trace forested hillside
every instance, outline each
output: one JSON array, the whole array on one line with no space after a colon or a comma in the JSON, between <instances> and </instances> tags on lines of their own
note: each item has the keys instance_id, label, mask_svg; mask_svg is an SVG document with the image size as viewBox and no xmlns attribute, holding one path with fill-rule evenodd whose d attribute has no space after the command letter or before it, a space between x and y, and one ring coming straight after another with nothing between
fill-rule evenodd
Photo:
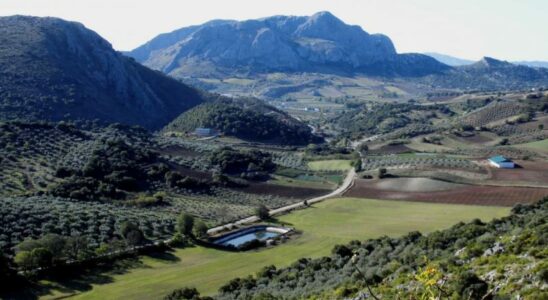
<instances>
[{"instance_id":1,"label":"forested hillside","mask_svg":"<svg viewBox=\"0 0 548 300\"><path fill-rule=\"evenodd\" d=\"M276 143L301 145L321 141L321 139L313 135L309 127L285 113L271 106L265 104L259 100L251 99L236 99L220 98L215 101L202 104L182 114L172 122L164 128L164 132L181 132L192 133L196 128L203 127L212 128L223 134L236 137L244 140Z\"/></svg>"}]
</instances>

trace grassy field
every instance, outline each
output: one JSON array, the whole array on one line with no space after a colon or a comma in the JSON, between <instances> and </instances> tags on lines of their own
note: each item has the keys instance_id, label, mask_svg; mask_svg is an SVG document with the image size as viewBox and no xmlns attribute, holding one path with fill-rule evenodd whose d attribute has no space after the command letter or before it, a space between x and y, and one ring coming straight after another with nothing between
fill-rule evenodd
<instances>
[{"instance_id":1,"label":"grassy field","mask_svg":"<svg viewBox=\"0 0 548 300\"><path fill-rule=\"evenodd\" d=\"M351 164L350 166L351 161L349 160L321 160L319 161L312 161L308 163L308 167L312 170L317 171L342 171L347 170L351 168Z\"/></svg>"},{"instance_id":2,"label":"grassy field","mask_svg":"<svg viewBox=\"0 0 548 300\"><path fill-rule=\"evenodd\" d=\"M301 257L317 257L329 254L334 245L356 239L376 238L383 235L398 236L414 230L425 232L446 228L457 222L479 218L485 221L508 214L510 208L438 204L433 204L348 198L337 198L320 203L308 209L299 211L283 216L279 220L303 231L302 235L285 244L268 249L243 253L234 253L197 247L178 250L160 259L147 256L141 258L142 266L120 274L101 274L100 281L106 284L92 284L85 282L60 287L52 294L44 298L61 297L77 293L72 299L157 299L162 297L173 289L185 286L195 286L204 294L214 294L220 286L232 278L252 274L264 266L273 264L279 267L287 265ZM92 289L79 294L73 286L82 286Z\"/></svg>"},{"instance_id":3,"label":"grassy field","mask_svg":"<svg viewBox=\"0 0 548 300\"><path fill-rule=\"evenodd\" d=\"M524 144L516 145L514 146L516 146L534 149L536 150L540 150L544 152L548 152L548 139L544 139L544 140L537 141Z\"/></svg>"},{"instance_id":4,"label":"grassy field","mask_svg":"<svg viewBox=\"0 0 548 300\"><path fill-rule=\"evenodd\" d=\"M338 176L333 175L333 178L328 177L324 178L323 177L303 178L291 178L283 176L273 176L273 179L268 182L279 185L287 186L304 187L310 188L329 189L335 189L342 178L339 174Z\"/></svg>"}]
</instances>

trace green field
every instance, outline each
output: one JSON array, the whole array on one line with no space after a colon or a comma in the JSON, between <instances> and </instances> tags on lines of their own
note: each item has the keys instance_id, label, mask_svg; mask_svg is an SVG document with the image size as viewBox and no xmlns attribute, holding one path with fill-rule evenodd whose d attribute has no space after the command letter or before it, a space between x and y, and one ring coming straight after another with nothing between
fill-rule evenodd
<instances>
[{"instance_id":1,"label":"green field","mask_svg":"<svg viewBox=\"0 0 548 300\"><path fill-rule=\"evenodd\" d=\"M516 145L517 146L521 147L530 148L543 151L544 152L548 152L548 139L544 139L544 140L537 141L524 144Z\"/></svg>"},{"instance_id":2,"label":"green field","mask_svg":"<svg viewBox=\"0 0 548 300\"><path fill-rule=\"evenodd\" d=\"M232 278L252 274L265 265L285 266L301 257L317 257L329 254L335 244L346 243L351 240L373 238L384 235L399 236L414 230L425 232L446 228L457 222L479 218L485 221L509 214L509 208L497 207L434 204L349 198L339 198L325 201L307 209L294 212L288 215L282 216L279 220L303 231L302 235L285 244L268 249L243 253L234 253L198 247L177 250L167 259L157 259L146 256L141 258L143 265L121 274L102 274L101 279L106 284L93 284L91 290L75 295L75 299L159 299L172 290L184 286L193 286L206 294L214 294L220 286ZM66 296L78 292L73 286L87 286L88 282L77 285L73 283L55 291L49 298Z\"/></svg>"},{"instance_id":3,"label":"green field","mask_svg":"<svg viewBox=\"0 0 548 300\"><path fill-rule=\"evenodd\" d=\"M335 189L339 183L342 179L342 175L334 175L322 177L316 176L300 176L296 178L293 178L275 175L269 182L273 184L285 186L300 187L312 188L325 189Z\"/></svg>"},{"instance_id":4,"label":"green field","mask_svg":"<svg viewBox=\"0 0 548 300\"><path fill-rule=\"evenodd\" d=\"M351 168L351 161L349 160L340 160L334 159L336 160L328 160L312 161L308 163L308 167L312 170L317 171L342 171L347 170Z\"/></svg>"}]
</instances>

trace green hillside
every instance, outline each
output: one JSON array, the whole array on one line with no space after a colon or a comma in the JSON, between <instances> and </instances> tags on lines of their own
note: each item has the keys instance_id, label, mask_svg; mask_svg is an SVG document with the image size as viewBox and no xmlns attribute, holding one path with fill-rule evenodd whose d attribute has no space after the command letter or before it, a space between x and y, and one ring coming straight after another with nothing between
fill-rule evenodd
<instances>
[{"instance_id":1,"label":"green hillside","mask_svg":"<svg viewBox=\"0 0 548 300\"><path fill-rule=\"evenodd\" d=\"M165 127L163 132L180 132L191 133L197 128L202 127L213 128L228 136L233 136L244 140L286 144L299 144L301 145L319 141L320 139L312 135L310 128L303 123L297 120L285 113L275 108L253 99L243 99L235 100L224 98L214 101L201 104L185 112Z\"/></svg>"},{"instance_id":2,"label":"green hillside","mask_svg":"<svg viewBox=\"0 0 548 300\"><path fill-rule=\"evenodd\" d=\"M303 257L285 268L268 267L252 276L232 280L220 288L220 295L215 299L338 299L358 297L371 298L371 293L379 299L514 299L519 296L525 299L546 299L548 293L540 287L547 284L547 243L548 197L534 205L514 207L511 215L485 223L477 219L467 223L458 223L450 228L425 235L415 231L397 239L387 236L335 246L329 256L313 259ZM385 217L378 218L379 223L391 224L400 221ZM368 217L376 219L377 215ZM402 218L410 217L402 214Z\"/></svg>"},{"instance_id":3,"label":"green hillside","mask_svg":"<svg viewBox=\"0 0 548 300\"><path fill-rule=\"evenodd\" d=\"M43 18L20 16L0 17L0 120L52 121L67 120L97 120L103 122L116 122L156 129L166 124L183 111L201 102L207 97L197 90L155 71L149 69L115 51L107 41L81 24L54 18Z\"/></svg>"}]
</instances>

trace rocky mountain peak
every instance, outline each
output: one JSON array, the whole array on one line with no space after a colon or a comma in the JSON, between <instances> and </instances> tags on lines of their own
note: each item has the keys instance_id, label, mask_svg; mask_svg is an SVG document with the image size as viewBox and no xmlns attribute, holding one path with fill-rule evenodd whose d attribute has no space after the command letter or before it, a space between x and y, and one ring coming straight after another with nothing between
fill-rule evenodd
<instances>
[{"instance_id":1,"label":"rocky mountain peak","mask_svg":"<svg viewBox=\"0 0 548 300\"><path fill-rule=\"evenodd\" d=\"M412 58L402 57L402 64L391 40L386 36L379 34L369 34L360 27L346 24L329 12L319 12L311 16L276 16L255 20L223 22L211 22L201 25L183 28L171 33L161 35L128 54L147 66L177 77L200 76L222 76L237 73L250 73L279 71L284 72L346 72L350 73L363 72L378 75L382 73L391 74L422 74L426 72L436 72L448 67L440 63L433 62L425 56L419 55ZM385 62L391 65L385 68Z\"/></svg>"},{"instance_id":2,"label":"rocky mountain peak","mask_svg":"<svg viewBox=\"0 0 548 300\"><path fill-rule=\"evenodd\" d=\"M309 17L306 23L307 24L318 26L342 26L346 24L328 11L323 11L321 12L315 13L315 14Z\"/></svg>"}]
</instances>

